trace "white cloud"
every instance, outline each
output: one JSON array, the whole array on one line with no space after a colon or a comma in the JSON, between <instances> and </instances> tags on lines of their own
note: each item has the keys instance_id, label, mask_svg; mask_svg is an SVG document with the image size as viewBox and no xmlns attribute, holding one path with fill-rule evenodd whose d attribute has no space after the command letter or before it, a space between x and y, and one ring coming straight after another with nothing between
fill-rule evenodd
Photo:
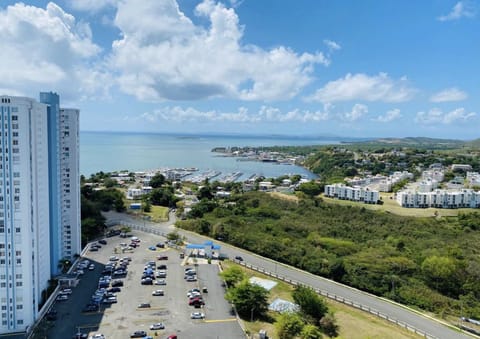
<instances>
[{"instance_id":1,"label":"white cloud","mask_svg":"<svg viewBox=\"0 0 480 339\"><path fill-rule=\"evenodd\" d=\"M448 88L446 89L434 94L430 97L430 101L438 103L439 102L445 102L460 101L464 100L468 97L466 93L456 88Z\"/></svg>"},{"instance_id":2,"label":"white cloud","mask_svg":"<svg viewBox=\"0 0 480 339\"><path fill-rule=\"evenodd\" d=\"M400 112L400 109L394 109L387 111L384 115L380 115L373 120L375 121L385 123L390 122L397 119L401 118L402 116Z\"/></svg>"},{"instance_id":3,"label":"white cloud","mask_svg":"<svg viewBox=\"0 0 480 339\"><path fill-rule=\"evenodd\" d=\"M124 36L113 43L113 54L110 60L111 68L119 74L119 82L122 90L142 100L153 101L166 100L190 100L214 97L221 97L248 100L287 100L297 95L312 79L313 67L317 64L328 65L329 61L321 52L299 54L284 46L266 50L256 46L242 44L243 28L234 9L210 0L205 0L198 5L193 13L199 17L208 19L210 24L208 28L195 24L181 12L175 0L140 1L126 0L119 3L115 23Z\"/></svg>"},{"instance_id":4,"label":"white cloud","mask_svg":"<svg viewBox=\"0 0 480 339\"><path fill-rule=\"evenodd\" d=\"M328 48L330 52L334 51L342 49L341 48L341 47L337 42L330 40L326 39L322 41L324 42L324 43Z\"/></svg>"},{"instance_id":5,"label":"white cloud","mask_svg":"<svg viewBox=\"0 0 480 339\"><path fill-rule=\"evenodd\" d=\"M70 0L68 1L70 5L73 9L74 9L82 11L97 12L103 9L103 8L116 6L116 4L121 0Z\"/></svg>"},{"instance_id":6,"label":"white cloud","mask_svg":"<svg viewBox=\"0 0 480 339\"><path fill-rule=\"evenodd\" d=\"M472 17L476 15L475 10L473 5L468 1L458 1L454 6L451 11L447 15L441 16L437 18L439 21L449 21L456 20L460 19L464 17Z\"/></svg>"},{"instance_id":7,"label":"white cloud","mask_svg":"<svg viewBox=\"0 0 480 339\"><path fill-rule=\"evenodd\" d=\"M340 118L345 121L349 122L353 122L357 121L363 117L368 113L368 108L366 105L360 104L355 104L350 112L346 112L341 115Z\"/></svg>"},{"instance_id":8,"label":"white cloud","mask_svg":"<svg viewBox=\"0 0 480 339\"><path fill-rule=\"evenodd\" d=\"M349 73L345 77L327 83L324 87L317 90L315 94L307 99L315 101L328 102L348 101L355 100L361 100L373 102L379 101L388 102L401 102L410 100L416 91L409 86L407 79L403 77L398 80L391 79L386 73L380 73L375 76L370 76L361 73L353 75Z\"/></svg>"},{"instance_id":9,"label":"white cloud","mask_svg":"<svg viewBox=\"0 0 480 339\"><path fill-rule=\"evenodd\" d=\"M179 123L195 122L195 123L218 122L253 123L271 122L278 123L299 122L304 123L324 121L330 118L329 108L327 104L322 111L315 111L295 109L290 111L284 112L279 108L268 106L261 106L258 112L250 113L246 107L241 107L235 112L223 112L214 110L206 111L202 111L191 107L185 108L178 106L166 106L150 112L143 113L140 118L151 123L162 121L171 121Z\"/></svg>"},{"instance_id":10,"label":"white cloud","mask_svg":"<svg viewBox=\"0 0 480 339\"><path fill-rule=\"evenodd\" d=\"M478 115L474 112L467 113L464 108L458 108L452 111L444 113L443 111L437 108L433 108L427 112L418 112L415 118L415 122L422 124L442 124L446 125L455 123L459 122L460 123L466 122L476 117Z\"/></svg>"},{"instance_id":11,"label":"white cloud","mask_svg":"<svg viewBox=\"0 0 480 339\"><path fill-rule=\"evenodd\" d=\"M0 56L0 77L3 86L11 92L20 93L24 95L37 95L39 90L56 90L62 93L62 97L70 99L78 98L82 95L93 95L96 91L103 90L108 86L105 82L92 81L92 78L100 76L101 72L89 63L96 58L102 49L92 42L92 35L89 25L78 21L54 3L48 3L45 9L39 8L18 3L0 11L0 35L2 39L2 52Z\"/></svg>"},{"instance_id":12,"label":"white cloud","mask_svg":"<svg viewBox=\"0 0 480 339\"><path fill-rule=\"evenodd\" d=\"M328 48L328 49L330 52L337 51L342 48L339 44L332 40L324 39L323 42Z\"/></svg>"}]
</instances>

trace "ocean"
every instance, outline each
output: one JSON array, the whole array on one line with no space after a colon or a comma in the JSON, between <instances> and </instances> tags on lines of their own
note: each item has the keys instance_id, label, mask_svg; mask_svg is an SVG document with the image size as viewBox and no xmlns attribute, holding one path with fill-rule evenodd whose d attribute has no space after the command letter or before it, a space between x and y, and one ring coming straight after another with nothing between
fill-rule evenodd
<instances>
[{"instance_id":1,"label":"ocean","mask_svg":"<svg viewBox=\"0 0 480 339\"><path fill-rule=\"evenodd\" d=\"M220 176L235 172L244 173L236 180L244 180L255 174L267 177L277 177L287 174L299 174L308 178L316 178L315 174L299 166L285 164L267 163L252 161L239 161L232 157L223 157L211 151L214 147L235 146L282 146L305 145L334 144L339 142L313 138L303 139L295 137L281 136L270 137L202 135L186 135L115 132L80 132L80 172L87 177L100 171L109 172L126 170L131 171L144 171L165 168L189 168L194 167L199 169L198 173L213 170L223 172Z\"/></svg>"}]
</instances>

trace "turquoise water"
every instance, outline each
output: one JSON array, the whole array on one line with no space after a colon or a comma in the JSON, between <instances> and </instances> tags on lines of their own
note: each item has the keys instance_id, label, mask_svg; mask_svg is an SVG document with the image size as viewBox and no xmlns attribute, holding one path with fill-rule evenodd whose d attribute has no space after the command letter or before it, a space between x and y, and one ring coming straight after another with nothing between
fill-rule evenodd
<instances>
[{"instance_id":1,"label":"turquoise water","mask_svg":"<svg viewBox=\"0 0 480 339\"><path fill-rule=\"evenodd\" d=\"M263 146L286 145L309 145L338 143L331 141L282 137L201 136L190 136L155 134L103 132L80 132L80 170L82 175L89 176L100 171L107 172L124 170L135 171L142 171L162 168L195 167L200 171L213 170L221 171L223 175L233 172L239 171L244 174L238 180L243 180L254 174L258 174L267 177L276 177L286 174L300 174L310 178L315 178L314 174L299 166L248 161L238 161L234 158L222 157L210 150L215 147L232 146Z\"/></svg>"}]
</instances>

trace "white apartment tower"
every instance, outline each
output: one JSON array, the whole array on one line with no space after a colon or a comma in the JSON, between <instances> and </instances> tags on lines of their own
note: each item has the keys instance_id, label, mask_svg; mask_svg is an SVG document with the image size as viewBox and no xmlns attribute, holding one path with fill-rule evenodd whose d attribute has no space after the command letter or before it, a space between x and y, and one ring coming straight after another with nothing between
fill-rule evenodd
<instances>
[{"instance_id":1,"label":"white apartment tower","mask_svg":"<svg viewBox=\"0 0 480 339\"><path fill-rule=\"evenodd\" d=\"M0 278L0 334L23 332L36 321L43 292L48 286L49 279L58 273L58 258L71 258L80 251L80 223L78 159L78 110L60 110L58 104L58 94L46 93L50 99L56 97L57 106L53 108L50 102L42 103L30 98L6 96L0 96ZM73 136L67 135L62 140L62 132L69 130ZM59 138L52 138L52 132L57 133ZM51 177L55 177L59 180L52 183ZM58 214L52 216L52 210Z\"/></svg>"}]
</instances>

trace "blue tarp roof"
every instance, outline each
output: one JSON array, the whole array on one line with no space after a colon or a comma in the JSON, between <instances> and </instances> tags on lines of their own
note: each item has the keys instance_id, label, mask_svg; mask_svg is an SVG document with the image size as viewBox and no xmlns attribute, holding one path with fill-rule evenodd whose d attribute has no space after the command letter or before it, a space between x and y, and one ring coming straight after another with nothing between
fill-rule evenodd
<instances>
[{"instance_id":1,"label":"blue tarp roof","mask_svg":"<svg viewBox=\"0 0 480 339\"><path fill-rule=\"evenodd\" d=\"M209 241L210 242L206 242L204 245L196 244L189 244L185 247L188 249L204 249L207 247L209 247L214 250L220 250L221 247L222 246L213 244L213 242Z\"/></svg>"},{"instance_id":2,"label":"blue tarp roof","mask_svg":"<svg viewBox=\"0 0 480 339\"><path fill-rule=\"evenodd\" d=\"M188 249L204 249L205 247L205 245L195 244L189 244L185 247Z\"/></svg>"}]
</instances>

